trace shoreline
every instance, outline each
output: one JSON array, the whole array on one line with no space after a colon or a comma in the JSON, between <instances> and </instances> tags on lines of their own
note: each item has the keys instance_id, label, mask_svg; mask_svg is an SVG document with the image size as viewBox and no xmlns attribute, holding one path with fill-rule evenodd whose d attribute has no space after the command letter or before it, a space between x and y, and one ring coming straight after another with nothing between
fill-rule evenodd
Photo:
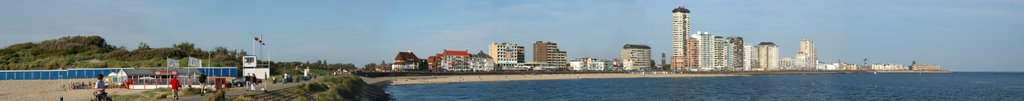
<instances>
[{"instance_id":1,"label":"shoreline","mask_svg":"<svg viewBox=\"0 0 1024 101\"><path fill-rule=\"evenodd\" d=\"M513 81L540 80L560 80L583 79L596 79L619 78L682 78L705 77L723 77L746 76L750 75L734 74L637 74L615 73L602 73L600 74L549 74L527 75L460 75L438 76L411 76L389 77L374 77L376 78L363 77L367 83L385 86L398 85L421 84L455 83L470 82L490 82Z\"/></svg>"},{"instance_id":2,"label":"shoreline","mask_svg":"<svg viewBox=\"0 0 1024 101\"><path fill-rule=\"evenodd\" d=\"M948 71L776 71L764 72L692 72L676 74L672 73L660 73L656 72L650 73L589 73L567 74L538 74L534 75L530 74L488 74L466 75L446 75L424 76L399 76L377 77L360 77L368 84L384 87L395 85L426 84L454 83L471 82L490 82L513 81L538 80L560 80L583 79L598 79L621 78L684 78L707 77L727 77L744 76L767 75L806 75L829 74L869 74L873 73L886 74L948 74L954 72Z\"/></svg>"}]
</instances>

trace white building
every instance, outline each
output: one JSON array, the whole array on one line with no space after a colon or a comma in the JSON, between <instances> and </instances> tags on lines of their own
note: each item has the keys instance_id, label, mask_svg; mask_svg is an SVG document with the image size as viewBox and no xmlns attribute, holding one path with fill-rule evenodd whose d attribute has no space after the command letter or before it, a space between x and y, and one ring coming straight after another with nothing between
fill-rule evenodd
<instances>
[{"instance_id":1,"label":"white building","mask_svg":"<svg viewBox=\"0 0 1024 101\"><path fill-rule=\"evenodd\" d=\"M476 54L471 55L468 62L469 62L469 66L471 70L476 71L492 71L497 69L495 67L496 65L492 58L488 55L481 51Z\"/></svg>"},{"instance_id":2,"label":"white building","mask_svg":"<svg viewBox=\"0 0 1024 101\"><path fill-rule=\"evenodd\" d=\"M870 70L910 70L910 68L902 64L872 64L870 68L872 69Z\"/></svg>"},{"instance_id":3,"label":"white building","mask_svg":"<svg viewBox=\"0 0 1024 101\"><path fill-rule=\"evenodd\" d=\"M711 64L712 70L721 70L725 69L728 64L729 57L730 57L729 53L731 53L729 50L729 46L730 44L721 36L713 36L712 38L712 42L714 43L711 48L712 52L712 57Z\"/></svg>"},{"instance_id":4,"label":"white building","mask_svg":"<svg viewBox=\"0 0 1024 101\"><path fill-rule=\"evenodd\" d=\"M752 64L753 58L752 60L753 54L752 53L753 48L750 44L744 43L743 44L743 49L744 49L742 53L743 53L742 59L742 67L744 71L748 71L752 70Z\"/></svg>"},{"instance_id":5,"label":"white building","mask_svg":"<svg viewBox=\"0 0 1024 101\"><path fill-rule=\"evenodd\" d=\"M623 69L626 70L637 70L650 69L653 64L652 65L651 52L650 47L644 45L626 44L620 51L620 58L622 59L623 63Z\"/></svg>"},{"instance_id":6,"label":"white building","mask_svg":"<svg viewBox=\"0 0 1024 101\"><path fill-rule=\"evenodd\" d=\"M588 58L582 58L570 61L569 63L573 70L582 71L601 71L612 70L612 62L611 60L607 60L587 57Z\"/></svg>"},{"instance_id":7,"label":"white building","mask_svg":"<svg viewBox=\"0 0 1024 101\"><path fill-rule=\"evenodd\" d=\"M673 47L672 59L674 59L670 61L682 61L682 59L685 55L685 43L690 30L689 21L690 19L689 10L681 6L680 6L672 10L673 28L673 32L672 34L673 38L672 49ZM677 62L673 62L673 66L678 65L682 65Z\"/></svg>"},{"instance_id":8,"label":"white building","mask_svg":"<svg viewBox=\"0 0 1024 101\"><path fill-rule=\"evenodd\" d=\"M569 66L572 70L577 70L577 71L581 70L585 70L587 69L586 64L582 61L576 60L572 60L568 62Z\"/></svg>"},{"instance_id":9,"label":"white building","mask_svg":"<svg viewBox=\"0 0 1024 101\"><path fill-rule=\"evenodd\" d=\"M820 64L816 66L816 69L819 70L840 70L840 68L841 64L839 63L831 63L829 64Z\"/></svg>"},{"instance_id":10,"label":"white building","mask_svg":"<svg viewBox=\"0 0 1024 101\"><path fill-rule=\"evenodd\" d=\"M771 42L762 42L758 44L757 49L757 53L758 66L753 70L763 70L767 71L774 70L780 70L780 63L779 65L780 60L779 59L778 46Z\"/></svg>"},{"instance_id":11,"label":"white building","mask_svg":"<svg viewBox=\"0 0 1024 101\"><path fill-rule=\"evenodd\" d=\"M714 51L713 53L715 43L714 42L713 36L712 36L707 32L703 32L703 33L698 31L697 34L692 35L698 40L698 51L699 49L698 58L698 67L703 70L711 70L713 65L713 61Z\"/></svg>"}]
</instances>

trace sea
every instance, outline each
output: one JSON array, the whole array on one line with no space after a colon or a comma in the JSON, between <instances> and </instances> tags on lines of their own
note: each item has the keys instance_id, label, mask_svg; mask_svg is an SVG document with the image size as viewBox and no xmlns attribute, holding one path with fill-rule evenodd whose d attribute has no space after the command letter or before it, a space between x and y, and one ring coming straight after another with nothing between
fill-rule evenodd
<instances>
[{"instance_id":1,"label":"sea","mask_svg":"<svg viewBox=\"0 0 1024 101\"><path fill-rule=\"evenodd\" d=\"M481 101L548 101L593 100L646 101L713 100L724 100L728 101L743 100L774 100L791 101L816 100L922 100L983 101L1024 101L1024 73L955 72L947 74L827 74L799 75L762 75L727 77L669 78L621 78L599 79L543 80L520 81L481 82L399 85L390 86L385 89L394 100L405 101L460 101L464 100Z\"/></svg>"}]
</instances>

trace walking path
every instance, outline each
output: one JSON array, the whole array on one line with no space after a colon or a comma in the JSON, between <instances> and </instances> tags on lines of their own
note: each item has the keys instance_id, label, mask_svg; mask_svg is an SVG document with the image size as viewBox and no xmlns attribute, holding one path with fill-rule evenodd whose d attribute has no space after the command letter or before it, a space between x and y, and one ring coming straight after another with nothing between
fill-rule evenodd
<instances>
[{"instance_id":1,"label":"walking path","mask_svg":"<svg viewBox=\"0 0 1024 101\"><path fill-rule=\"evenodd\" d=\"M262 91L247 91L242 87L235 87L233 88L229 88L229 89L225 94L225 98L232 98L240 95L255 94L261 94L264 92ZM302 81L304 82L286 83L270 84L266 84L266 90L269 91L273 91L281 89L288 88L300 85L309 81ZM180 97L179 101L206 101L211 96L216 93L214 92L210 92L203 96L196 95L186 96ZM173 101L170 99L161 99L157 101ZM263 85L259 85L257 89L262 89Z\"/></svg>"}]
</instances>

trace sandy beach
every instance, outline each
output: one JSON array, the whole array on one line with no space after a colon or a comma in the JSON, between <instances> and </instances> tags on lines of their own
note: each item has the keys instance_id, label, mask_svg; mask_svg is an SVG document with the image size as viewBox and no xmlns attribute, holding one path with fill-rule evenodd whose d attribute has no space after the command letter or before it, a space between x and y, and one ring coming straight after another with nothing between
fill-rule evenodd
<instances>
[{"instance_id":1,"label":"sandy beach","mask_svg":"<svg viewBox=\"0 0 1024 101\"><path fill-rule=\"evenodd\" d=\"M5 98L1 100L20 101L45 101L60 100L61 96L65 101L86 101L94 98L92 95L93 89L88 89L66 90L61 87L65 84L69 84L75 82L80 82L91 83L96 79L68 79L66 80L0 80L0 98ZM106 90L112 95L132 94L137 93L145 90L131 90L114 88Z\"/></svg>"},{"instance_id":2,"label":"sandy beach","mask_svg":"<svg viewBox=\"0 0 1024 101\"><path fill-rule=\"evenodd\" d=\"M612 78L676 78L699 77L716 77L739 76L745 76L747 75L727 74L631 74L610 73L606 74L550 74L528 75L462 75L440 76L415 76L391 77L363 78L368 83L374 83L390 81L390 85L419 84L444 83L473 82L482 82L505 81L532 80L553 80L576 79L589 79Z\"/></svg>"}]
</instances>

